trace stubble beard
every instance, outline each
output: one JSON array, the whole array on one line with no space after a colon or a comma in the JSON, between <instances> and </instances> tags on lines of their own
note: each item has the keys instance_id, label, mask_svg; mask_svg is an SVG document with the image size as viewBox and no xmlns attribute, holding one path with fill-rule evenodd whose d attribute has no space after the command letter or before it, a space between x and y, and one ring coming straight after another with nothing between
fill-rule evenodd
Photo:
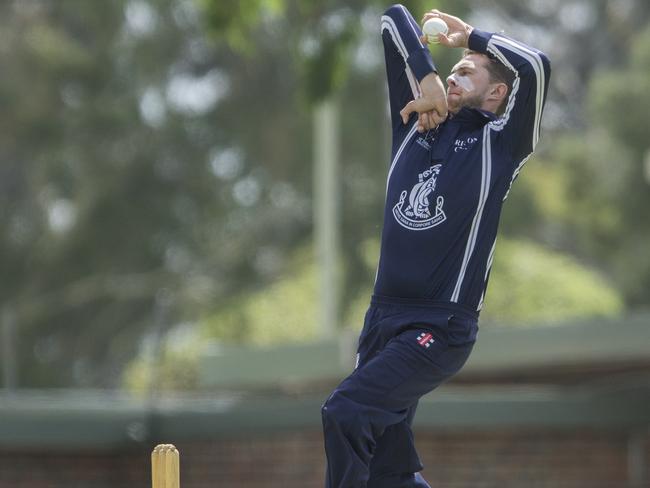
<instances>
[{"instance_id":1,"label":"stubble beard","mask_svg":"<svg viewBox=\"0 0 650 488\"><path fill-rule=\"evenodd\" d=\"M448 101L448 108L450 112L455 113L459 112L463 107L479 109L483 106L484 97L480 94L475 93L470 95L463 96L460 100L456 100L450 104Z\"/></svg>"}]
</instances>

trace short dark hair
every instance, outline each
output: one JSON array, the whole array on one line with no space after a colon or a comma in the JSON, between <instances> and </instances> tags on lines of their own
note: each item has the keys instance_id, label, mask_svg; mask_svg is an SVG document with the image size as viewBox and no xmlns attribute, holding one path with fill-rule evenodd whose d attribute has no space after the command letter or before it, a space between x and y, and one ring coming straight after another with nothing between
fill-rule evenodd
<instances>
[{"instance_id":1,"label":"short dark hair","mask_svg":"<svg viewBox=\"0 0 650 488\"><path fill-rule=\"evenodd\" d=\"M508 89L506 96L497 110L497 115L501 115L504 113L510 93L511 93L515 77L515 73L507 67L493 55L466 49L463 53L463 57L473 54L477 54L485 56L487 58L487 62L485 65L489 75L491 83L505 83Z\"/></svg>"}]
</instances>

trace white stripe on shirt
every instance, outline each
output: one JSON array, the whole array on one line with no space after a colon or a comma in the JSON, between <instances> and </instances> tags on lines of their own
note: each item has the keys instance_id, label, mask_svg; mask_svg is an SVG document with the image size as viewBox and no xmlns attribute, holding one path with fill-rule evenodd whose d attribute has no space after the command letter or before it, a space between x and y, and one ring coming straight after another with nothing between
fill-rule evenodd
<instances>
[{"instance_id":1,"label":"white stripe on shirt","mask_svg":"<svg viewBox=\"0 0 650 488\"><path fill-rule=\"evenodd\" d=\"M469 234L462 263L459 274L451 299L452 302L458 302L461 288L469 262L473 253L476 241L484 207L488 197L491 177L491 144L490 127L488 123L483 130L482 165L482 175L480 193L476 211Z\"/></svg>"},{"instance_id":2,"label":"white stripe on shirt","mask_svg":"<svg viewBox=\"0 0 650 488\"><path fill-rule=\"evenodd\" d=\"M485 293L485 288L487 279L493 263L494 254L495 250L496 242L496 236L495 238L488 257L484 279L484 286L478 306L476 311L481 311L484 299Z\"/></svg>"}]
</instances>

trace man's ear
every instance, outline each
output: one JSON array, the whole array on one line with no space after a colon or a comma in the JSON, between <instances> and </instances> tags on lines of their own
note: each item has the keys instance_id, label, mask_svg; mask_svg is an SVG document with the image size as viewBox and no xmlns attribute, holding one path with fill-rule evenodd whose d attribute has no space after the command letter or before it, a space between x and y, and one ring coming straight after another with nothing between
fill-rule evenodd
<instances>
[{"instance_id":1,"label":"man's ear","mask_svg":"<svg viewBox=\"0 0 650 488\"><path fill-rule=\"evenodd\" d=\"M494 100L500 102L504 100L508 93L508 86L504 83L497 83L492 85L490 91L488 95L488 100Z\"/></svg>"}]
</instances>

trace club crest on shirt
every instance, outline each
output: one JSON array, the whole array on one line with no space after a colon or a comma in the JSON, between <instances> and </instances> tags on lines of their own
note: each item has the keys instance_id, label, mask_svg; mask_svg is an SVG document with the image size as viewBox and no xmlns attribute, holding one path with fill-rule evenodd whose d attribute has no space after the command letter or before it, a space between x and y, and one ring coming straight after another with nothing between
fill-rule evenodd
<instances>
[{"instance_id":1,"label":"club crest on shirt","mask_svg":"<svg viewBox=\"0 0 650 488\"><path fill-rule=\"evenodd\" d=\"M433 227L441 223L446 220L446 216L443 210L444 198L440 194L434 201L433 197L436 185L436 179L441 169L442 164L437 164L422 173L418 175L418 181L412 188L410 192L405 190L401 192L398 203L393 208L393 214L399 224L408 229L413 230L425 230Z\"/></svg>"}]
</instances>

